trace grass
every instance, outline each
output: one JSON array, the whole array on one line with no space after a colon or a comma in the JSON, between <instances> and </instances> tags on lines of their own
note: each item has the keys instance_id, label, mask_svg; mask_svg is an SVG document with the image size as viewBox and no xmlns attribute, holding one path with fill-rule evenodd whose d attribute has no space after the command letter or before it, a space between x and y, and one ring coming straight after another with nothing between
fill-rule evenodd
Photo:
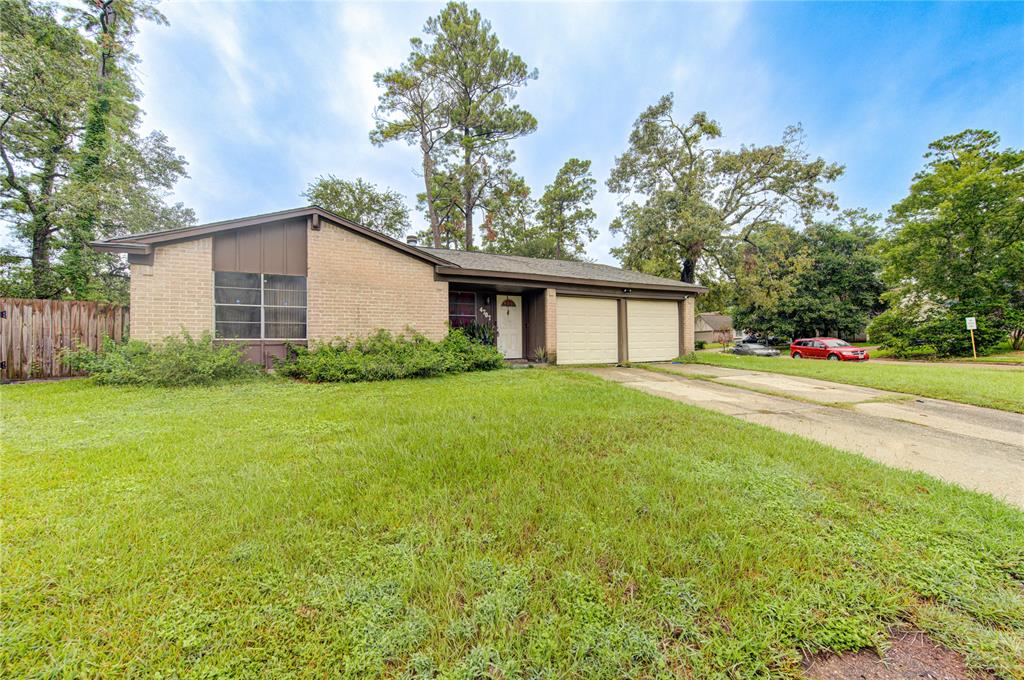
<instances>
[{"instance_id":1,"label":"grass","mask_svg":"<svg viewBox=\"0 0 1024 680\"><path fill-rule=\"evenodd\" d=\"M5 431L0 499L3 520L1 677L695 677L800 677L801 652L880 646L893 625L915 625L966 656L971 665L1015 678L1024 668L1024 513L983 495L721 415L663 400L572 371L520 370L378 384L312 385L275 380L208 388L157 389L91 386L83 381L8 386L0 390Z\"/></svg>"},{"instance_id":2,"label":"grass","mask_svg":"<svg viewBox=\"0 0 1024 680\"><path fill-rule=\"evenodd\" d=\"M1020 413L1024 413L1024 372L993 368L958 366L939 363L922 363L918 365L877 362L831 362L819 360L793 360L786 357L771 359L738 356L712 352L698 352L686 360L699 364L764 371L813 378L953 401Z\"/></svg>"}]
</instances>

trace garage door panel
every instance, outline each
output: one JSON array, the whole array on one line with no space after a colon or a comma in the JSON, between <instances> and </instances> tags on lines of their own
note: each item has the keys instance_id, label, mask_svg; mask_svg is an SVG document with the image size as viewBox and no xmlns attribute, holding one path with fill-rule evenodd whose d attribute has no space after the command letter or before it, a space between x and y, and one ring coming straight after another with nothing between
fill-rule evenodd
<instances>
[{"instance_id":1,"label":"garage door panel","mask_svg":"<svg viewBox=\"0 0 1024 680\"><path fill-rule=\"evenodd\" d=\"M627 321L628 353L629 361L664 361L676 358L679 353L679 328L678 305L677 301L653 300L628 300L627 305Z\"/></svg>"},{"instance_id":2,"label":"garage door panel","mask_svg":"<svg viewBox=\"0 0 1024 680\"><path fill-rule=\"evenodd\" d=\"M608 298L596 298L565 296L558 296L556 306L557 330L557 362L561 364L614 363L618 361L618 319L617 300Z\"/></svg>"}]
</instances>

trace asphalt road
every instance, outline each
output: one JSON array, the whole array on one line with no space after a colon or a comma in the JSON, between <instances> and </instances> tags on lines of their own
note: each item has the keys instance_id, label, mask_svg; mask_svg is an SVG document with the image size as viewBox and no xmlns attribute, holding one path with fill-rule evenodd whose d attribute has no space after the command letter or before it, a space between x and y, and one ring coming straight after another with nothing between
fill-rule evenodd
<instances>
[{"instance_id":1,"label":"asphalt road","mask_svg":"<svg viewBox=\"0 0 1024 680\"><path fill-rule=\"evenodd\" d=\"M662 364L657 365L680 375L668 375L638 368L592 368L585 371L654 395L706 408L863 455L895 467L920 471L962 486L987 493L1024 509L1024 415L991 409L806 378L702 365Z\"/></svg>"}]
</instances>

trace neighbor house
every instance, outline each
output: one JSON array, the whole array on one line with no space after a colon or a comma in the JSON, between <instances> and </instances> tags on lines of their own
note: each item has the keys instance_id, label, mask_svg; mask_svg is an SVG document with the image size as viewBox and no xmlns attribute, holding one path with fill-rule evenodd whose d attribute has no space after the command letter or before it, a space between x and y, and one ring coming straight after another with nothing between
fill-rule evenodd
<instances>
[{"instance_id":1,"label":"neighbor house","mask_svg":"<svg viewBox=\"0 0 1024 680\"><path fill-rule=\"evenodd\" d=\"M498 349L509 359L542 357L563 364L667 360L694 350L694 298L705 288L606 265L430 248L395 240L316 206L178 229L127 236L92 243L97 251L127 254L131 272L131 338L154 342L184 330L197 335L209 330L219 338L245 343L251 359L265 363L286 353L286 345L365 336L381 328L400 334L412 330L436 340L446 335L448 327L479 323L496 327Z\"/></svg>"},{"instance_id":2,"label":"neighbor house","mask_svg":"<svg viewBox=\"0 0 1024 680\"><path fill-rule=\"evenodd\" d=\"M696 315L695 324L695 340L710 343L718 342L727 343L740 338L742 334L737 332L733 327L732 317L718 312L704 312Z\"/></svg>"}]
</instances>

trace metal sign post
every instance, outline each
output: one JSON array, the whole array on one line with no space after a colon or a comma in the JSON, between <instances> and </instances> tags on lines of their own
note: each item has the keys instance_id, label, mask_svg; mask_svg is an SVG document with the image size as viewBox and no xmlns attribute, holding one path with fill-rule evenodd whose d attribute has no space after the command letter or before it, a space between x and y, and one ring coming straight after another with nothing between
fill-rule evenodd
<instances>
[{"instance_id":1,"label":"metal sign post","mask_svg":"<svg viewBox=\"0 0 1024 680\"><path fill-rule=\"evenodd\" d=\"M974 317L966 317L965 319L967 328L970 332L972 347L972 352L975 360L977 359L976 346L975 347L974 331L977 327L976 318Z\"/></svg>"}]
</instances>

